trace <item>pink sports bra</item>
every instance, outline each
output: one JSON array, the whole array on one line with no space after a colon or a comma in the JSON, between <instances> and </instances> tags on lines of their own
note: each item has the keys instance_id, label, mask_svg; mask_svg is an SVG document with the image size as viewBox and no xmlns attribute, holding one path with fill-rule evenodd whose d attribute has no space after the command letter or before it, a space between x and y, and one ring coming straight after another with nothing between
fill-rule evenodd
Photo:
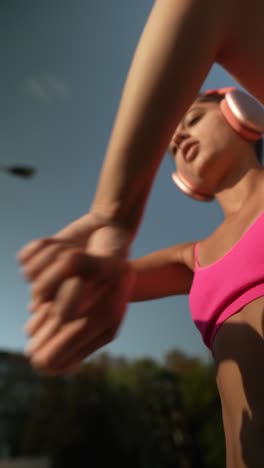
<instances>
[{"instance_id":1,"label":"pink sports bra","mask_svg":"<svg viewBox=\"0 0 264 468\"><path fill-rule=\"evenodd\" d=\"M257 298L264 295L264 212L262 212L246 231L235 245L221 258L210 265L203 267L199 266L198 258L199 242L195 246L194 252L195 258L195 265L193 281L189 296L189 304L192 318L200 332L207 347L211 349L216 334L220 326L231 316L238 312L247 304Z\"/></svg>"}]
</instances>

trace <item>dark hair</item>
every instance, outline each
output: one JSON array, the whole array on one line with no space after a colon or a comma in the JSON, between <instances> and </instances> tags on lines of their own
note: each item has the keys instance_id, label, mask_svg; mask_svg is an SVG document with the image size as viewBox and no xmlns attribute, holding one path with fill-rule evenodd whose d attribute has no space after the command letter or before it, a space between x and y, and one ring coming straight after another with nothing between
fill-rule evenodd
<instances>
[{"instance_id":1,"label":"dark hair","mask_svg":"<svg viewBox=\"0 0 264 468\"><path fill-rule=\"evenodd\" d=\"M218 93L213 93L209 95L199 94L196 100L198 102L216 102L220 103L224 97L223 95L219 95ZM263 144L263 140L261 137L260 139L253 143L254 149L258 160L262 165L262 156Z\"/></svg>"}]
</instances>

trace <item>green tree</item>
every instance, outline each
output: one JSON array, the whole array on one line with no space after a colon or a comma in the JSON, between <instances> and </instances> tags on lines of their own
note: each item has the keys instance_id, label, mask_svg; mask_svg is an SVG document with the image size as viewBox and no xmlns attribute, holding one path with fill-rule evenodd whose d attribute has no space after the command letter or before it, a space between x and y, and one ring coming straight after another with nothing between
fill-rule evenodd
<instances>
[{"instance_id":1,"label":"green tree","mask_svg":"<svg viewBox=\"0 0 264 468\"><path fill-rule=\"evenodd\" d=\"M0 354L0 452L5 448L10 456L19 456L21 452L20 442L22 434L27 423L29 409L34 401L35 396L39 390L39 381L36 375L33 371L25 357L18 353L2 352Z\"/></svg>"},{"instance_id":2,"label":"green tree","mask_svg":"<svg viewBox=\"0 0 264 468\"><path fill-rule=\"evenodd\" d=\"M158 363L154 360L145 358L133 361L103 353L88 361L75 376L60 378L48 378L37 375L23 356L9 353L0 353L0 392L1 398L0 413L0 448L1 437L8 441L12 455L50 455L53 460L53 468L78 468L87 465L100 468L111 462L117 466L124 465L128 468L171 468L220 468L224 467L225 452L220 403L215 382L215 371L212 364L205 363L194 357L187 356L178 350L173 350L165 356L164 363Z\"/></svg>"},{"instance_id":3,"label":"green tree","mask_svg":"<svg viewBox=\"0 0 264 468\"><path fill-rule=\"evenodd\" d=\"M205 363L199 359L187 356L183 353L173 349L166 357L165 364L173 372L180 376L180 387L181 398L188 428L188 432L192 442L191 444L190 457L192 466L206 468L223 468L225 465L225 445L221 411L221 405L216 384L215 368L213 363Z\"/></svg>"}]
</instances>

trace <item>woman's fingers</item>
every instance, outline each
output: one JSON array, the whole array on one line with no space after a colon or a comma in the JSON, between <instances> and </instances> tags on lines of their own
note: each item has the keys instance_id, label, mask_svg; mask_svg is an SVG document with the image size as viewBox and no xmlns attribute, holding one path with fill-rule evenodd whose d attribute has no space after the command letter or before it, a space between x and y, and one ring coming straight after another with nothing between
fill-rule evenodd
<instances>
[{"instance_id":1,"label":"woman's fingers","mask_svg":"<svg viewBox=\"0 0 264 468\"><path fill-rule=\"evenodd\" d=\"M64 281L57 293L56 298L53 302L53 307L51 311L51 314L60 316L63 320L63 322L67 322L69 320L73 320L81 316L80 306L84 296L85 296L86 300L86 306L88 306L89 300L89 291L85 281L78 277L74 277Z\"/></svg>"},{"instance_id":2,"label":"woman's fingers","mask_svg":"<svg viewBox=\"0 0 264 468\"><path fill-rule=\"evenodd\" d=\"M43 316L38 322L37 318L30 326L34 331L31 335L32 337L26 349L27 355L38 357L43 355L45 360L46 358L52 364L58 360L62 359L66 352L68 347L72 350L79 346L80 340L85 340L86 344L94 340L108 325L111 319L110 316L101 321L98 315L102 315L99 310L90 312L85 317L77 318L68 322L62 321L60 316L51 312L52 306L47 315Z\"/></svg>"},{"instance_id":3,"label":"woman's fingers","mask_svg":"<svg viewBox=\"0 0 264 468\"><path fill-rule=\"evenodd\" d=\"M34 313L38 311L40 306L44 303L46 303L47 302L43 302L41 298L36 298L32 299L30 303L28 304L27 308L29 312Z\"/></svg>"},{"instance_id":4,"label":"woman's fingers","mask_svg":"<svg viewBox=\"0 0 264 468\"><path fill-rule=\"evenodd\" d=\"M63 243L56 242L38 251L33 255L30 256L28 260L24 262L22 269L24 276L29 280L34 281L37 277L42 271L56 260L59 254L65 250L65 245L61 244Z\"/></svg>"},{"instance_id":5,"label":"woman's fingers","mask_svg":"<svg viewBox=\"0 0 264 468\"><path fill-rule=\"evenodd\" d=\"M69 366L73 363L90 355L90 354L111 341L114 337L123 319L127 304L127 298L129 295L133 280L130 270L126 269L107 289L93 309L89 307L85 316L66 322L62 321L58 328L54 328L53 334L40 335L39 347L32 347L29 353L31 361L36 368L51 370L64 368Z\"/></svg>"},{"instance_id":6,"label":"woman's fingers","mask_svg":"<svg viewBox=\"0 0 264 468\"><path fill-rule=\"evenodd\" d=\"M33 300L40 298L43 300L48 300L53 298L64 280L68 279L77 275L82 278L85 278L90 275L95 276L97 270L93 270L95 262L94 259L82 252L76 249L69 249L62 254L39 275L32 285L32 291L31 291Z\"/></svg>"},{"instance_id":7,"label":"woman's fingers","mask_svg":"<svg viewBox=\"0 0 264 468\"><path fill-rule=\"evenodd\" d=\"M99 302L109 287L108 282L92 282L76 277L64 281L57 293L51 313L61 316L64 321L72 320L82 316L87 315L92 312L98 301Z\"/></svg>"},{"instance_id":8,"label":"woman's fingers","mask_svg":"<svg viewBox=\"0 0 264 468\"><path fill-rule=\"evenodd\" d=\"M43 238L39 239L35 239L31 241L18 251L16 257L17 261L22 264L30 260L30 258L36 254L40 251L54 243L54 239L50 238Z\"/></svg>"},{"instance_id":9,"label":"woman's fingers","mask_svg":"<svg viewBox=\"0 0 264 468\"><path fill-rule=\"evenodd\" d=\"M87 282L87 289L89 285L92 301L94 303L94 294L99 297L101 294L101 286L107 278L112 280L117 273L114 268L110 277L109 276L109 263L108 259L95 257L76 249L69 249L62 254L37 277L35 281L32 282L32 289L31 291L33 302L38 300L47 301L53 299L58 292L59 288L63 287L63 291L67 291L69 289L74 289L74 284L79 282L73 277L76 277Z\"/></svg>"},{"instance_id":10,"label":"woman's fingers","mask_svg":"<svg viewBox=\"0 0 264 468\"><path fill-rule=\"evenodd\" d=\"M27 335L31 336L35 334L48 318L51 305L51 304L52 303L48 302L40 305L37 310L38 313L34 314L27 322L24 328L24 332L25 331Z\"/></svg>"},{"instance_id":11,"label":"woman's fingers","mask_svg":"<svg viewBox=\"0 0 264 468\"><path fill-rule=\"evenodd\" d=\"M36 368L51 369L62 366L63 368L74 360L76 356L82 356L82 358L88 355L90 350L94 350L112 340L115 332L119 326L120 320L116 318L116 314L111 311L111 305L112 289L108 287L108 291L98 305L93 309L89 308L88 312L85 316L66 322L60 320L57 315L49 314L49 317L42 327L37 331L27 349L27 353Z\"/></svg>"},{"instance_id":12,"label":"woman's fingers","mask_svg":"<svg viewBox=\"0 0 264 468\"><path fill-rule=\"evenodd\" d=\"M91 285L89 281L85 281L78 277L74 277L65 280L58 289L57 292L52 301L43 302L38 296L32 301L28 307L29 311L35 315L39 314L43 304L50 304L49 311L50 315L58 315L65 321L71 320L79 317L83 315L92 307L93 307L98 299L107 287L106 283L95 288Z\"/></svg>"},{"instance_id":13,"label":"woman's fingers","mask_svg":"<svg viewBox=\"0 0 264 468\"><path fill-rule=\"evenodd\" d=\"M61 326L61 322L60 317L56 316L51 316L50 314L44 318L40 327L39 322L35 332L26 348L26 355L30 355L35 352L42 347L59 331Z\"/></svg>"},{"instance_id":14,"label":"woman's fingers","mask_svg":"<svg viewBox=\"0 0 264 468\"><path fill-rule=\"evenodd\" d=\"M86 339L79 339L74 347L68 345L63 355L59 354L52 361L48 362L43 359L44 356L38 353L32 356L31 361L32 365L43 372L47 375L63 375L76 372L80 369L83 360L107 344L113 339L116 331L116 327L113 327L113 329L109 329L88 343Z\"/></svg>"},{"instance_id":15,"label":"woman's fingers","mask_svg":"<svg viewBox=\"0 0 264 468\"><path fill-rule=\"evenodd\" d=\"M44 301L38 294L33 292L33 298L27 309L35 315L45 315L47 308L47 304L49 304L48 309L50 314L59 316L65 321L82 316L95 306L96 303L109 287L108 282L97 282L86 280L86 281L79 277L75 276L64 280L57 290L56 297L55 294L52 301ZM36 323L39 323L40 319L34 318L29 321L27 326L26 331ZM43 304L45 312L42 312Z\"/></svg>"},{"instance_id":16,"label":"woman's fingers","mask_svg":"<svg viewBox=\"0 0 264 468\"><path fill-rule=\"evenodd\" d=\"M68 278L61 284L53 300L37 306L33 315L27 326L27 332L32 337L27 348L27 355L35 368L56 375L60 373L65 373L80 361L111 341L116 334L124 315L134 278L131 270L127 264L123 269L113 275L108 281L100 282L85 280L79 277ZM40 301L40 296L36 294L36 301Z\"/></svg>"},{"instance_id":17,"label":"woman's fingers","mask_svg":"<svg viewBox=\"0 0 264 468\"><path fill-rule=\"evenodd\" d=\"M71 366L75 362L79 362L83 360L90 355L109 343L113 340L117 332L118 327L116 324L110 328L109 328L95 338L95 339L88 342L85 340L85 336L81 337L78 343L74 348L67 348L66 352L62 357L59 363L60 368ZM58 369L58 363L57 366Z\"/></svg>"},{"instance_id":18,"label":"woman's fingers","mask_svg":"<svg viewBox=\"0 0 264 468\"><path fill-rule=\"evenodd\" d=\"M42 341L42 346L37 347L31 346L27 354L29 355L32 362L36 367L43 368L52 368L60 363L63 359L64 352L67 352L67 348L70 348L72 352L79 341L82 334L85 334L87 342L94 339L95 330L91 327L89 327L90 321L86 316L85 318L81 318L72 322L68 322L53 333L46 342ZM50 330L53 325L53 318L51 319L51 324L47 324Z\"/></svg>"}]
</instances>

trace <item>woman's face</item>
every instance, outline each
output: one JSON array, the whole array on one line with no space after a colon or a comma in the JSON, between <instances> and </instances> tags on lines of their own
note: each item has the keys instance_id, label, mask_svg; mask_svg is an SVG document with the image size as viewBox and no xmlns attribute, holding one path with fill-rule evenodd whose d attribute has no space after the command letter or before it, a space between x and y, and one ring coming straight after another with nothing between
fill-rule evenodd
<instances>
[{"instance_id":1,"label":"woman's face","mask_svg":"<svg viewBox=\"0 0 264 468\"><path fill-rule=\"evenodd\" d=\"M225 119L217 102L203 102L195 101L185 115L182 121L175 131L169 146L169 150L172 154L179 172L190 180L196 188L213 194L226 173L236 161L236 155L241 154L243 142L241 138L235 133Z\"/></svg>"}]
</instances>

